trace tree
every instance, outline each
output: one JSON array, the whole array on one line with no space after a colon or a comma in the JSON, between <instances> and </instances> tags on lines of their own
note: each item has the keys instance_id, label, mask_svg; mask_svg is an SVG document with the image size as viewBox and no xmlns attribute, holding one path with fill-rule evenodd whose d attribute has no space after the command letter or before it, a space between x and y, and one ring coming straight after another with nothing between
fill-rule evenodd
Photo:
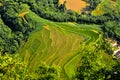
<instances>
[{"instance_id":1,"label":"tree","mask_svg":"<svg viewBox=\"0 0 120 80\"><path fill-rule=\"evenodd\" d=\"M66 10L66 2L65 0L63 4L60 4L59 9L61 12L65 12Z\"/></svg>"},{"instance_id":2,"label":"tree","mask_svg":"<svg viewBox=\"0 0 120 80\"><path fill-rule=\"evenodd\" d=\"M60 79L60 75L59 68L55 66L48 66L44 64L42 65L41 65L35 70L35 74L36 73L38 78L36 79L43 80L59 80Z\"/></svg>"},{"instance_id":3,"label":"tree","mask_svg":"<svg viewBox=\"0 0 120 80\"><path fill-rule=\"evenodd\" d=\"M86 80L97 80L101 79L99 80L109 79L111 78L111 74L107 74L107 72L111 71L113 67L116 63L112 58L111 56L106 53L105 48L103 49L101 44L103 44L100 39L100 42L95 43L95 46L93 43L87 44L87 48L85 45L82 45L82 47L79 52L81 55L82 56L78 67L76 71L77 71L76 74L76 79L81 80L85 79ZM108 47L107 45L106 47ZM106 74L105 72L106 70ZM97 45L98 44L100 45Z\"/></svg>"},{"instance_id":4,"label":"tree","mask_svg":"<svg viewBox=\"0 0 120 80\"><path fill-rule=\"evenodd\" d=\"M27 71L26 64L23 62L22 61L20 57L21 56L15 55L12 57L11 55L7 54L1 55L0 53L0 79L8 80L13 79L20 79L24 80L27 75L27 73L26 75Z\"/></svg>"}]
</instances>

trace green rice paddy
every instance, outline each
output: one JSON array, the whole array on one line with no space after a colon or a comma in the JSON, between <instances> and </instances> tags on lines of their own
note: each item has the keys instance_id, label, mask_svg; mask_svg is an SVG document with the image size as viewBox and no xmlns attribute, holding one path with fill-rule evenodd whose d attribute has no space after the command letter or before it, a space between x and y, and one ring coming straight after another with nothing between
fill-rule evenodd
<instances>
[{"instance_id":1,"label":"green rice paddy","mask_svg":"<svg viewBox=\"0 0 120 80\"><path fill-rule=\"evenodd\" d=\"M73 23L66 22L62 23L54 22L40 18L40 17L31 11L28 12L30 13L26 15L35 21L36 21L36 30L33 32L31 34L28 40L23 47L22 45L19 51L18 49L18 53L22 53L21 54L24 58L24 59L28 64L28 65L31 70L39 65L41 61L45 62L48 65L53 65L60 66L61 70L61 80L70 80L75 74L75 69L80 60L81 56L81 55L77 53L81 44L84 43L89 44L87 43L94 42L99 38L99 37L101 30L99 29L99 25L89 25Z\"/></svg>"}]
</instances>

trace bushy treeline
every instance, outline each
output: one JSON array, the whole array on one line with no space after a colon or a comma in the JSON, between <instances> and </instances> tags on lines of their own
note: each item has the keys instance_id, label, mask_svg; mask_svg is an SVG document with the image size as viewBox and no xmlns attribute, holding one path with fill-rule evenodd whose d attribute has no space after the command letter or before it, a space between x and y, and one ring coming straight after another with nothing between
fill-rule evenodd
<instances>
[{"instance_id":1,"label":"bushy treeline","mask_svg":"<svg viewBox=\"0 0 120 80\"><path fill-rule=\"evenodd\" d=\"M86 11L91 11L95 9L102 0L82 0L89 4L85 9L82 9Z\"/></svg>"},{"instance_id":2,"label":"bushy treeline","mask_svg":"<svg viewBox=\"0 0 120 80\"><path fill-rule=\"evenodd\" d=\"M86 44L81 45L80 47L81 47L79 51L79 54L81 54L81 58L78 66L76 70L76 76L73 78L76 80L118 80L120 79L119 75L120 77L120 60L113 60L111 56L105 53L108 53L108 50L110 51L112 49L109 45L111 45L107 43L106 45L106 42L104 40L100 39L101 40L97 40L99 41L95 43L91 43L86 46L84 45ZM112 52L109 52L109 54L110 53Z\"/></svg>"},{"instance_id":3,"label":"bushy treeline","mask_svg":"<svg viewBox=\"0 0 120 80\"><path fill-rule=\"evenodd\" d=\"M19 16L19 14L24 12L26 11L24 7L15 2L11 0L12 1L6 1L8 0L4 1L2 0L0 1L3 6L0 6L0 31L1 31L0 34L0 52L4 53L6 52L13 53L18 49L21 44L21 43L23 40L26 41L29 34L35 27L36 26L31 26L24 18L26 17L23 17Z\"/></svg>"},{"instance_id":4,"label":"bushy treeline","mask_svg":"<svg viewBox=\"0 0 120 80\"><path fill-rule=\"evenodd\" d=\"M120 20L120 0L115 0L114 6L113 3L109 2L110 1L106 2L109 4L105 4L103 7L103 10L106 12L104 16L107 16L111 18L111 19L106 22L105 21L102 27L103 30L107 38L108 37L113 38L119 41L120 41L120 22L119 24Z\"/></svg>"},{"instance_id":5,"label":"bushy treeline","mask_svg":"<svg viewBox=\"0 0 120 80\"><path fill-rule=\"evenodd\" d=\"M13 53L18 49L20 44L21 44L21 40L23 39L23 34L21 32L17 32L16 34L12 32L12 31L9 27L5 25L1 19L0 20L0 52L4 53L7 52Z\"/></svg>"},{"instance_id":6,"label":"bushy treeline","mask_svg":"<svg viewBox=\"0 0 120 80\"><path fill-rule=\"evenodd\" d=\"M59 3L59 0L38 0L30 1L24 0L26 1L19 1L23 3L28 3L28 4L30 7L30 9L41 17L47 19L58 22L68 22L68 21L80 23L84 23L89 24L87 23L92 24L102 24L102 23L107 21L111 19L110 18L106 16L101 16L97 17L93 16L90 14L83 14L85 13L81 14L78 14L78 13L71 10L67 10L66 8L66 4L65 2L62 4ZM95 1L94 0L93 3L90 4L93 5Z\"/></svg>"},{"instance_id":7,"label":"bushy treeline","mask_svg":"<svg viewBox=\"0 0 120 80\"><path fill-rule=\"evenodd\" d=\"M118 40L116 41L120 41L120 23L117 21L107 21L109 22L105 22L102 27L102 28L104 32L106 37L112 38Z\"/></svg>"},{"instance_id":8,"label":"bushy treeline","mask_svg":"<svg viewBox=\"0 0 120 80\"><path fill-rule=\"evenodd\" d=\"M26 10L26 8L13 1L5 1L7 2L3 2L3 6L0 7L0 11L1 17L5 24L9 26L10 27L12 31L16 32L19 31L17 32L22 32L24 34L25 32L25 34L30 31L33 31L31 30L35 27L31 27L24 18L26 17L24 17L25 15L22 17L23 16L19 16L19 14L24 13Z\"/></svg>"},{"instance_id":9,"label":"bushy treeline","mask_svg":"<svg viewBox=\"0 0 120 80\"><path fill-rule=\"evenodd\" d=\"M32 3L28 2L30 3L28 3L30 7L30 9L41 17L51 20L59 22L65 22L69 20L70 15L67 14L66 9L65 3L63 4L59 4L59 0L54 1L56 0L36 0Z\"/></svg>"},{"instance_id":10,"label":"bushy treeline","mask_svg":"<svg viewBox=\"0 0 120 80\"><path fill-rule=\"evenodd\" d=\"M3 80L59 80L60 78L60 71L58 67L56 66L49 66L41 62L38 67L34 68L32 72L30 72L28 64L24 61L22 59L20 55L16 54L13 56L9 54L7 54L1 55L0 53L0 79Z\"/></svg>"}]
</instances>

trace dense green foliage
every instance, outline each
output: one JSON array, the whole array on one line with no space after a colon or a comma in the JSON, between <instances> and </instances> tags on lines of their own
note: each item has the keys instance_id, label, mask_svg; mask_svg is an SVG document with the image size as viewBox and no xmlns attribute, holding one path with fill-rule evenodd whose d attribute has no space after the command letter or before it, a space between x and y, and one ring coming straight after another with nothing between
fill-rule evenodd
<instances>
[{"instance_id":1,"label":"dense green foliage","mask_svg":"<svg viewBox=\"0 0 120 80\"><path fill-rule=\"evenodd\" d=\"M23 62L22 61L20 57L21 56L16 55L15 54L13 58L11 55L6 54L4 55L0 55L0 79L5 80L6 80L10 79L8 80L13 79L25 79L26 75L27 76L26 72L27 72L26 64Z\"/></svg>"},{"instance_id":2,"label":"dense green foliage","mask_svg":"<svg viewBox=\"0 0 120 80\"><path fill-rule=\"evenodd\" d=\"M90 11L91 11L95 9L97 6L102 0L82 0L88 3L89 5L83 10L87 11L85 10Z\"/></svg>"},{"instance_id":3,"label":"dense green foliage","mask_svg":"<svg viewBox=\"0 0 120 80\"><path fill-rule=\"evenodd\" d=\"M119 12L120 8L120 1L118 0L114 3L114 6L112 5L113 3L107 2L106 6L105 4L103 8L105 10L103 11L107 11L106 12L105 16L109 16L111 19L106 22L105 21L103 27L102 25L103 31L104 31L106 36L112 38L116 39L116 40L120 41L120 31L119 33L120 27L120 22L119 24L120 20L120 10Z\"/></svg>"},{"instance_id":4,"label":"dense green foliage","mask_svg":"<svg viewBox=\"0 0 120 80\"><path fill-rule=\"evenodd\" d=\"M4 54L6 55L0 55L0 79L5 80L12 80L10 79L15 80L32 80L30 79L39 80L58 80L60 76L59 73L59 68L55 66L47 66L47 65L42 63L38 65L41 65L33 70L35 71L32 71L32 73L29 72L28 64L25 63L20 56L21 55L17 55L11 56L13 55Z\"/></svg>"},{"instance_id":5,"label":"dense green foliage","mask_svg":"<svg viewBox=\"0 0 120 80\"><path fill-rule=\"evenodd\" d=\"M80 14L71 10L66 10L66 3L59 4L59 0L0 0L0 79L7 80L12 80L10 79L19 80L27 80L31 79L36 80L56 80L62 78L67 79L71 79L72 75L74 79L81 80L85 79L94 80L119 80L120 72L120 60L113 60L111 56L113 52L109 44L104 41L102 34L102 32L97 29L89 27L87 24L91 26L99 28L99 25L105 35L106 38L110 37L120 41L120 0L115 0L114 3L108 0L87 0L83 0L90 4L86 9L90 11L87 15L84 11ZM98 5L101 1L103 1L102 9L106 12L102 15L98 16L93 16L91 13L92 10L95 10ZM42 27L48 25L48 26L43 28L40 32L34 35L33 40L28 40L29 34L35 29L39 31ZM23 60L20 55L10 55L7 53L15 53L20 46L25 48L20 49L23 50L20 54L26 56ZM47 54L47 58L46 62L48 61L50 65L57 63L63 70L60 71L58 67L54 66L48 66L39 62L46 59ZM80 40L80 35L85 39L80 44L80 41L76 44L76 39ZM71 25L67 23L54 23L57 22L70 22L76 22ZM79 45L79 50L73 50L73 47L78 47ZM27 42L27 39L29 44L24 45L24 42ZM25 62L25 59L29 59L28 62ZM74 68L76 68L76 72L75 74ZM34 61L39 61L33 64ZM76 24L76 23L80 23L82 25ZM49 53L51 49L52 54ZM43 20L47 18L49 20ZM48 27L52 25L52 28ZM58 48L55 48L57 44ZM51 59L51 56L55 57ZM64 62L61 62L63 58ZM64 78L67 76L69 78ZM48 21L50 20L55 22ZM55 43L55 46L52 44ZM61 54L65 52L65 54ZM66 55L68 56L66 59ZM52 53L55 52L55 54ZM70 70L70 74L69 71L67 71ZM80 26L85 26L83 27ZM35 39L38 38L40 39ZM69 57L68 55L69 52Z\"/></svg>"},{"instance_id":6,"label":"dense green foliage","mask_svg":"<svg viewBox=\"0 0 120 80\"><path fill-rule=\"evenodd\" d=\"M18 48L20 44L20 42L23 37L22 33L19 32L19 33L14 34L10 28L4 24L2 20L0 18L0 52L4 53L7 52L14 53Z\"/></svg>"},{"instance_id":7,"label":"dense green foliage","mask_svg":"<svg viewBox=\"0 0 120 80\"><path fill-rule=\"evenodd\" d=\"M83 55L82 56L78 69L77 67L76 79L85 80L89 80L87 79L92 80L116 80L120 79L119 76L120 76L119 65L120 63L119 62L115 62L110 56L105 53L109 51L105 51L107 50L109 46L101 45L100 44L103 44L104 42L105 41L101 40L95 44L91 43L88 45L86 46L82 45L81 44L82 48L81 47L79 53ZM96 45L98 44L99 44L100 45ZM110 48L109 49L110 51Z\"/></svg>"},{"instance_id":8,"label":"dense green foliage","mask_svg":"<svg viewBox=\"0 0 120 80\"><path fill-rule=\"evenodd\" d=\"M0 27L1 33L0 38L2 38L1 42L0 43L1 47L0 45L0 50L2 53L6 52L13 53L18 49L20 45L22 40L25 40L26 41L29 34L35 27L36 26L32 26L29 24L28 23L23 17L22 17L18 15L26 10L26 8L21 5L19 5L19 4L12 1L5 1L7 2L3 2L1 3L5 6L0 6L0 16L1 14L0 23L1 24Z\"/></svg>"},{"instance_id":9,"label":"dense green foliage","mask_svg":"<svg viewBox=\"0 0 120 80\"><path fill-rule=\"evenodd\" d=\"M107 21L111 19L110 18L106 16L93 17L95 16L85 14L83 15L78 14L78 13L71 10L66 10L65 2L64 4L59 4L59 0L55 1L56 0L48 0L50 1L46 0L42 1L44 0L36 0L34 1L23 1L23 3L28 3L28 4L30 7L30 9L41 17L46 18L44 19L48 19L54 21L61 22L65 22L70 21L80 23L88 23L86 24L91 23L98 24L102 24L102 23ZM91 5L95 5L93 4L97 1L93 1L92 0ZM97 4L98 3L101 1L98 0ZM96 7L94 6L93 6L94 8Z\"/></svg>"}]
</instances>

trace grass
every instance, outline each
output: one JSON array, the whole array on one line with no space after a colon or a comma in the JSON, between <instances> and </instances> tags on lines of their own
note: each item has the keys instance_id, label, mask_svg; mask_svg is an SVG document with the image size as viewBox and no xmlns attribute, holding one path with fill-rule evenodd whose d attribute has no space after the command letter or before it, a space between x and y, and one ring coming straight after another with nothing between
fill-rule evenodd
<instances>
[{"instance_id":1,"label":"grass","mask_svg":"<svg viewBox=\"0 0 120 80\"><path fill-rule=\"evenodd\" d=\"M116 6L120 4L119 3L118 1L106 0L101 0L101 3L99 3L95 10L92 11L92 15L94 16L98 16L108 13L119 15L118 11L119 7L118 9L119 6Z\"/></svg>"},{"instance_id":2,"label":"grass","mask_svg":"<svg viewBox=\"0 0 120 80\"><path fill-rule=\"evenodd\" d=\"M77 53L79 49L79 45L85 42L86 43L93 42L97 40L98 37L99 39L99 34L97 34L102 31L98 28L95 28L100 26L96 25L92 25L78 24L74 23L70 24L69 22L63 23L54 22L40 18L40 17L31 11L29 9L29 13L25 16L28 17L29 17L30 21L32 18L33 23L35 23L36 29L34 32L32 32L28 40L24 46L19 49L17 53L21 53L21 54L24 58L24 59L28 64L29 67L31 71L37 66L39 66L39 63L42 61L48 64L49 65L55 65L60 66L62 71L61 72L61 79L64 80L70 80L75 74L75 70L76 66L80 60L80 57L81 55ZM98 33L96 33L97 31Z\"/></svg>"}]
</instances>

